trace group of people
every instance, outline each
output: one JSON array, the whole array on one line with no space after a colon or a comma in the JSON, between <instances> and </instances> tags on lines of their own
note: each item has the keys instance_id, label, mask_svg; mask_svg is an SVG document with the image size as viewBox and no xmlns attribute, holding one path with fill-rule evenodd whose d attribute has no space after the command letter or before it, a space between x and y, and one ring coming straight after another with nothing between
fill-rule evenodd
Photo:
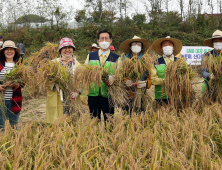
<instances>
[{"instance_id":1,"label":"group of people","mask_svg":"<svg viewBox=\"0 0 222 170\"><path fill-rule=\"evenodd\" d=\"M180 52L182 48L182 42L179 40L168 36L164 38L157 39L153 44L148 40L135 36L131 39L129 39L120 44L120 51L124 53L124 59L110 50L113 38L112 33L105 29L102 29L97 35L97 42L99 45L94 44L89 48L90 52L87 57L84 64L87 65L103 67L109 68L114 67L123 60L130 59L136 56L139 61L149 48L152 48L154 52L160 56L151 68L149 76L136 83L129 79L125 79L124 81L126 89L133 87L140 89L149 89L151 85L155 85L155 99L161 106L163 103L168 104L168 97L162 91L162 86L164 83L166 66L170 63L178 60L177 56ZM88 97L88 103L90 114L94 117L101 119L101 111L104 115L104 120L107 120L108 114L113 115L114 113L114 106L110 104L108 98L109 96L107 87L113 85L115 79L113 71L109 76L106 82L102 81L101 85L92 84L89 90ZM22 84L16 84L9 82L0 85L0 91L4 91L4 95L3 100L5 104L0 107L5 108L0 110L0 128L4 127L4 123L6 119L9 119L10 124L13 126L17 124L22 102L22 96L21 92ZM52 123L60 116L66 112L64 102L61 97L62 93L59 89L58 84L53 83L48 86L47 93L46 120L47 123ZM15 65L18 60L20 49L16 47L14 41L5 41L0 51L0 81L2 81L5 74L9 72ZM69 38L62 38L59 43L59 49L60 57L56 59L63 67L70 68L74 73L76 69L80 64L74 55L76 48L71 39ZM208 57L210 53L219 58L222 47L222 32L218 30L213 33L212 38L205 40L203 44L214 48L213 50L203 56ZM208 81L214 78L213 74L209 73L203 65L202 67L203 78ZM80 96L83 90L79 89L76 91L69 95L74 100L80 100Z\"/></svg>"}]
</instances>

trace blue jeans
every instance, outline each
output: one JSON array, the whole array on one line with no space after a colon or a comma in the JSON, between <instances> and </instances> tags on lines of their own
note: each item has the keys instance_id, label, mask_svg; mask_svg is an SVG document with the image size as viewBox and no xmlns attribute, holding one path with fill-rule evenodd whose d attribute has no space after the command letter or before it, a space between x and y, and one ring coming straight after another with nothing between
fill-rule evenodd
<instances>
[{"instance_id":1,"label":"blue jeans","mask_svg":"<svg viewBox=\"0 0 222 170\"><path fill-rule=\"evenodd\" d=\"M1 104L0 105L0 129L3 128L4 128L5 121L8 119L11 126L13 127L17 125L19 118L20 113L16 113L16 114L12 112L12 101L10 100L6 100Z\"/></svg>"}]
</instances>

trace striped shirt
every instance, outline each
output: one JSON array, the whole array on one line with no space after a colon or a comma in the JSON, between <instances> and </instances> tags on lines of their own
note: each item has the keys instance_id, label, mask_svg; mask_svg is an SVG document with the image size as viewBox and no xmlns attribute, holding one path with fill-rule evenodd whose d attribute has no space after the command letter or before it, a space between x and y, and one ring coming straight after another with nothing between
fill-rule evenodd
<instances>
[{"instance_id":1,"label":"striped shirt","mask_svg":"<svg viewBox=\"0 0 222 170\"><path fill-rule=\"evenodd\" d=\"M6 61L5 66L0 72L0 81L3 81L5 74L10 72L15 65L15 63L7 63ZM7 87L4 93L3 98L5 100L11 100L13 95L13 88L11 87Z\"/></svg>"}]
</instances>

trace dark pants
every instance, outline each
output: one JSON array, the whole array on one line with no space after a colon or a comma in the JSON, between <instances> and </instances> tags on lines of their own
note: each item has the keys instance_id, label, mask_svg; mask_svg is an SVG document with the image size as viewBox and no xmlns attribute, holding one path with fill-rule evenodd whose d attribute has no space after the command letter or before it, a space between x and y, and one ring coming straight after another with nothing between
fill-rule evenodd
<instances>
[{"instance_id":1,"label":"dark pants","mask_svg":"<svg viewBox=\"0 0 222 170\"><path fill-rule=\"evenodd\" d=\"M162 106L163 104L168 105L169 104L168 99L155 99L158 104Z\"/></svg>"},{"instance_id":2,"label":"dark pants","mask_svg":"<svg viewBox=\"0 0 222 170\"><path fill-rule=\"evenodd\" d=\"M113 115L114 113L114 107L112 106L110 106L108 98L107 98L100 96L88 96L88 103L91 115L94 117L98 117L96 118L101 119L101 111L103 111L104 119L106 122L107 118L107 114Z\"/></svg>"},{"instance_id":3,"label":"dark pants","mask_svg":"<svg viewBox=\"0 0 222 170\"><path fill-rule=\"evenodd\" d=\"M125 112L131 116L132 111L133 107L132 109L133 104L133 100L131 98L128 102L128 105L127 105L122 108Z\"/></svg>"},{"instance_id":4,"label":"dark pants","mask_svg":"<svg viewBox=\"0 0 222 170\"><path fill-rule=\"evenodd\" d=\"M19 118L20 113L16 113L16 114L12 112L12 104L11 100L6 100L5 102L4 100L2 104L0 104L0 128L4 128L4 125L7 118L9 121L11 126L13 127L17 125Z\"/></svg>"},{"instance_id":5,"label":"dark pants","mask_svg":"<svg viewBox=\"0 0 222 170\"><path fill-rule=\"evenodd\" d=\"M145 111L145 108L143 104L143 101L141 101L141 107L133 108L133 101L131 98L128 102L128 105L123 107L122 109L126 112L128 112L126 113L130 115L131 118L131 116L133 111L137 114L139 114L144 111Z\"/></svg>"}]
</instances>

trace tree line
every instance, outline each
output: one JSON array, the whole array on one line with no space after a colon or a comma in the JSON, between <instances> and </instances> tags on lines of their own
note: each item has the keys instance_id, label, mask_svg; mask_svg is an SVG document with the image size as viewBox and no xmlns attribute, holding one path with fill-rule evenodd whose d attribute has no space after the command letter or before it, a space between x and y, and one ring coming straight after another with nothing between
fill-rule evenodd
<instances>
[{"instance_id":1,"label":"tree line","mask_svg":"<svg viewBox=\"0 0 222 170\"><path fill-rule=\"evenodd\" d=\"M84 58L88 52L86 49L90 44L96 42L96 35L99 30L106 28L113 33L113 45L118 49L120 43L127 39L131 38L135 35L148 39L152 42L158 38L164 37L168 35L182 40L183 45L202 45L203 39L210 37L216 29L222 29L222 1L212 0L152 0L146 0L142 1L143 7L145 12L143 14L139 9L135 8L134 0L84 0L84 9L76 9L74 5L66 5L66 9L63 5L64 1L56 0L0 0L1 3L0 14L1 19L0 24L1 34L7 39L11 39L16 42L23 42L28 49L28 53L38 50L43 46L45 41L49 41L58 43L59 39L65 36L72 38L77 47L77 51L78 55ZM68 21L75 19L78 24L78 29L72 29L68 28ZM38 27L33 29L30 25L31 21L38 23ZM44 25L45 22L49 22L49 25ZM172 10L172 6L178 9ZM220 14L214 15L215 11ZM24 26L20 26L21 22Z\"/></svg>"}]
</instances>

